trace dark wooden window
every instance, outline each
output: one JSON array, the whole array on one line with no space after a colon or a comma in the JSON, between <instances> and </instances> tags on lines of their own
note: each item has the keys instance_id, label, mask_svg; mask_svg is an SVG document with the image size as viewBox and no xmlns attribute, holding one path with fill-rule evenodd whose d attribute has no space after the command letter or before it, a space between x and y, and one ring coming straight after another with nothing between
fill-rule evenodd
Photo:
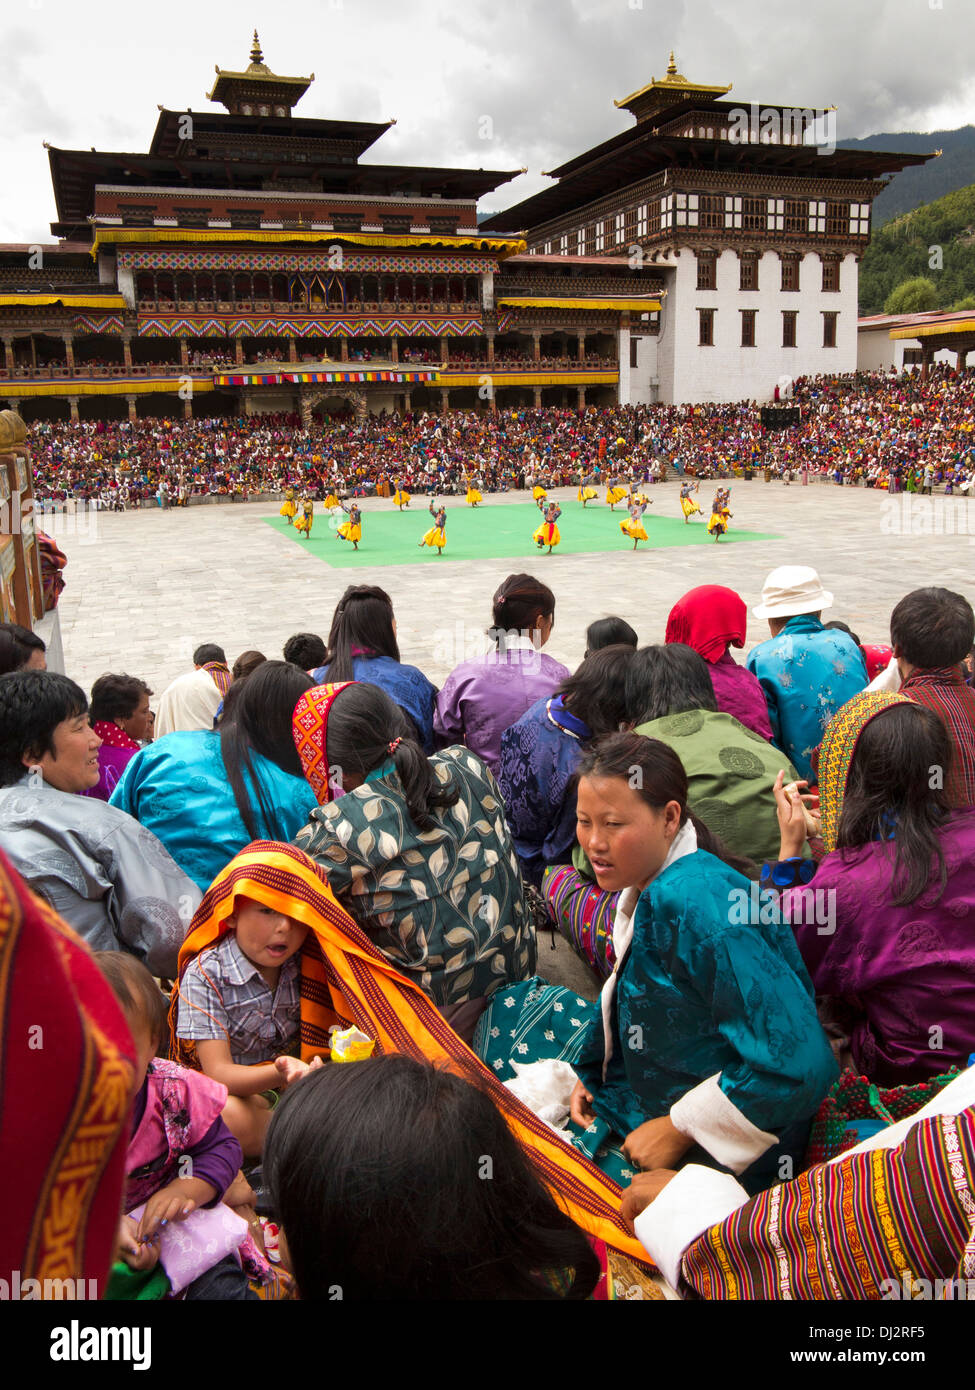
<instances>
[{"instance_id":1,"label":"dark wooden window","mask_svg":"<svg viewBox=\"0 0 975 1390\"><path fill-rule=\"evenodd\" d=\"M807 233L808 228L809 206L808 201L792 200L786 199L784 212L785 216L784 229L786 233Z\"/></svg>"},{"instance_id":2,"label":"dark wooden window","mask_svg":"<svg viewBox=\"0 0 975 1390\"><path fill-rule=\"evenodd\" d=\"M828 236L845 238L849 231L849 207L847 203L827 202L826 231Z\"/></svg>"},{"instance_id":3,"label":"dark wooden window","mask_svg":"<svg viewBox=\"0 0 975 1390\"><path fill-rule=\"evenodd\" d=\"M822 292L838 292L840 288L839 278L840 264L838 260L832 259L825 259L822 264Z\"/></svg>"},{"instance_id":4,"label":"dark wooden window","mask_svg":"<svg viewBox=\"0 0 975 1390\"><path fill-rule=\"evenodd\" d=\"M746 347L755 347L756 323L756 310L741 310L741 346Z\"/></svg>"},{"instance_id":5,"label":"dark wooden window","mask_svg":"<svg viewBox=\"0 0 975 1390\"><path fill-rule=\"evenodd\" d=\"M638 339L631 336L630 341L630 368L635 370L638 366Z\"/></svg>"},{"instance_id":6,"label":"dark wooden window","mask_svg":"<svg viewBox=\"0 0 975 1390\"><path fill-rule=\"evenodd\" d=\"M786 292L794 292L799 290L799 256L790 255L781 257L781 291Z\"/></svg>"},{"instance_id":7,"label":"dark wooden window","mask_svg":"<svg viewBox=\"0 0 975 1390\"><path fill-rule=\"evenodd\" d=\"M659 198L652 198L649 203L648 208L647 231L650 236L659 233L661 220L660 205Z\"/></svg>"},{"instance_id":8,"label":"dark wooden window","mask_svg":"<svg viewBox=\"0 0 975 1390\"><path fill-rule=\"evenodd\" d=\"M765 232L767 227L767 199L763 197L743 197L743 230L755 232Z\"/></svg>"},{"instance_id":9,"label":"dark wooden window","mask_svg":"<svg viewBox=\"0 0 975 1390\"><path fill-rule=\"evenodd\" d=\"M698 310L699 316L699 346L714 346L714 309L708 308L702 308Z\"/></svg>"},{"instance_id":10,"label":"dark wooden window","mask_svg":"<svg viewBox=\"0 0 975 1390\"><path fill-rule=\"evenodd\" d=\"M716 255L712 253L704 253L697 256L697 290L716 290Z\"/></svg>"},{"instance_id":11,"label":"dark wooden window","mask_svg":"<svg viewBox=\"0 0 975 1390\"><path fill-rule=\"evenodd\" d=\"M701 195L699 201L699 226L703 229L724 229L725 204L724 195Z\"/></svg>"},{"instance_id":12,"label":"dark wooden window","mask_svg":"<svg viewBox=\"0 0 975 1390\"><path fill-rule=\"evenodd\" d=\"M795 348L797 345L797 325L798 311L783 311L783 340L782 345L786 348Z\"/></svg>"},{"instance_id":13,"label":"dark wooden window","mask_svg":"<svg viewBox=\"0 0 975 1390\"><path fill-rule=\"evenodd\" d=\"M834 311L828 311L823 313L823 346L826 348L835 348L837 344L837 322L838 314Z\"/></svg>"},{"instance_id":14,"label":"dark wooden window","mask_svg":"<svg viewBox=\"0 0 975 1390\"><path fill-rule=\"evenodd\" d=\"M756 253L743 253L740 259L740 291L755 291L759 289L758 276L758 257Z\"/></svg>"}]
</instances>

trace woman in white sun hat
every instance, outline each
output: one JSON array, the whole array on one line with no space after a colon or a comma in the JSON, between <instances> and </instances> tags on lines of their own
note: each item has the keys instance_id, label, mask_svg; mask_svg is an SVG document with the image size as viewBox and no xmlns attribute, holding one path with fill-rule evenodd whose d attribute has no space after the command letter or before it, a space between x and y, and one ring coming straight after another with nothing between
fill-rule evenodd
<instances>
[{"instance_id":1,"label":"woman in white sun hat","mask_svg":"<svg viewBox=\"0 0 975 1390\"><path fill-rule=\"evenodd\" d=\"M752 610L755 617L768 619L771 638L752 649L745 664L758 678L766 696L774 742L807 780L816 782L810 760L836 710L866 686L868 677L862 653L852 638L840 630L824 628L819 614L833 605L833 595L824 589L815 568L801 566L782 566L770 573L762 590L762 603Z\"/></svg>"}]
</instances>

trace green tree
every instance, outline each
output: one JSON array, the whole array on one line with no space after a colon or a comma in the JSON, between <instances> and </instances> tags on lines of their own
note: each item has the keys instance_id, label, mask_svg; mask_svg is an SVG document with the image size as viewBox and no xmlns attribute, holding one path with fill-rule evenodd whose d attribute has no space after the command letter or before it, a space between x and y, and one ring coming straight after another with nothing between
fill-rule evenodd
<instances>
[{"instance_id":1,"label":"green tree","mask_svg":"<svg viewBox=\"0 0 975 1390\"><path fill-rule=\"evenodd\" d=\"M884 312L888 314L906 314L924 312L938 308L939 293L934 281L927 277L918 276L903 281L894 288L888 296L884 305Z\"/></svg>"},{"instance_id":2,"label":"green tree","mask_svg":"<svg viewBox=\"0 0 975 1390\"><path fill-rule=\"evenodd\" d=\"M975 295L970 294L962 298L951 306L952 311L968 311L975 310Z\"/></svg>"}]
</instances>

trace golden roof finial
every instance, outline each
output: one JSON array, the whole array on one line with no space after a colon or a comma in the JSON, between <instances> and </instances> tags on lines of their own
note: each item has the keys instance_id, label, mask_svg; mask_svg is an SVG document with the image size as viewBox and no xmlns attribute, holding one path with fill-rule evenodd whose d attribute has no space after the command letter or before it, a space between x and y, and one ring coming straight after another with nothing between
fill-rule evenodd
<instances>
[{"instance_id":1,"label":"golden roof finial","mask_svg":"<svg viewBox=\"0 0 975 1390\"><path fill-rule=\"evenodd\" d=\"M253 33L253 40L252 49L250 54L251 62L258 64L263 63L263 56L256 27Z\"/></svg>"},{"instance_id":2,"label":"golden roof finial","mask_svg":"<svg viewBox=\"0 0 975 1390\"><path fill-rule=\"evenodd\" d=\"M677 75L677 67L676 67L674 51L671 49L669 57L669 63L666 76L672 77Z\"/></svg>"}]
</instances>

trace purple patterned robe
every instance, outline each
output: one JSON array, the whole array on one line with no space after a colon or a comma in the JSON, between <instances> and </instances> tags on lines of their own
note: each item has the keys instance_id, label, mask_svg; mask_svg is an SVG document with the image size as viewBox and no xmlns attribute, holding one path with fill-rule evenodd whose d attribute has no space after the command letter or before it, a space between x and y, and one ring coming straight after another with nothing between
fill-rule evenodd
<instances>
[{"instance_id":1,"label":"purple patterned robe","mask_svg":"<svg viewBox=\"0 0 975 1390\"><path fill-rule=\"evenodd\" d=\"M737 664L727 649L717 661L708 663L708 668L712 681L718 710L732 716L742 724L771 743L773 735L765 696L757 677L744 667Z\"/></svg>"},{"instance_id":2,"label":"purple patterned robe","mask_svg":"<svg viewBox=\"0 0 975 1390\"><path fill-rule=\"evenodd\" d=\"M461 743L482 759L496 776L499 770L502 734L519 720L537 700L549 697L570 673L566 667L529 644L510 645L503 655L493 652L458 665L447 679L437 699L434 720L435 738L439 747Z\"/></svg>"}]
</instances>

